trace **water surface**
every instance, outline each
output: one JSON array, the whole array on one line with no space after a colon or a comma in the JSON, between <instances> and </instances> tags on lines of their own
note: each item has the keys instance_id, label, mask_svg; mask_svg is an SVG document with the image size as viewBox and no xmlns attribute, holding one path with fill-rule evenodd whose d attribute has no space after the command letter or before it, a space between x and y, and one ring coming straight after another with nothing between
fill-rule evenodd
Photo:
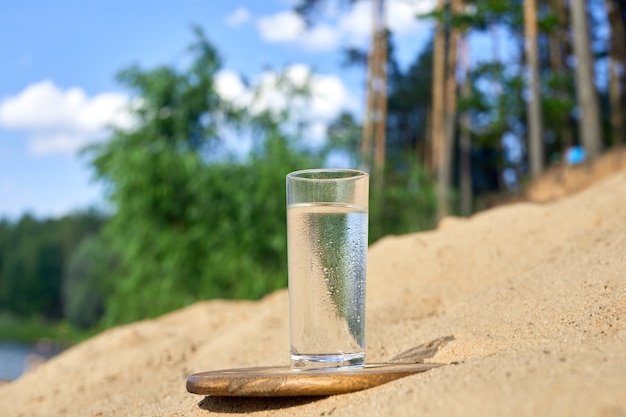
<instances>
[{"instance_id":1,"label":"water surface","mask_svg":"<svg viewBox=\"0 0 626 417\"><path fill-rule=\"evenodd\" d=\"M13 342L0 342L0 380L16 380L24 371L26 359L29 355L35 353L35 347L32 345Z\"/></svg>"}]
</instances>

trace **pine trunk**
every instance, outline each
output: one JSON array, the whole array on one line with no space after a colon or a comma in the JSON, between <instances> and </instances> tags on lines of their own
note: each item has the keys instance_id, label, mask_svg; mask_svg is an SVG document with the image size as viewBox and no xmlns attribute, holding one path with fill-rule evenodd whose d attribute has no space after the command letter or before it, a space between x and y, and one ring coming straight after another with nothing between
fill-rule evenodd
<instances>
[{"instance_id":1,"label":"pine trunk","mask_svg":"<svg viewBox=\"0 0 626 417\"><path fill-rule=\"evenodd\" d=\"M460 34L459 28L451 27L449 34L449 38L447 52L447 60L445 80L444 117L444 141L439 168L440 172L438 183L439 202L443 203L439 205L439 218L449 215L451 202L450 193L452 186L452 169L454 157L454 144L456 135L457 113L457 88L458 84L456 74L458 51L458 45ZM452 0L452 12L456 14L461 11L462 4L462 0Z\"/></svg>"},{"instance_id":2,"label":"pine trunk","mask_svg":"<svg viewBox=\"0 0 626 417\"><path fill-rule=\"evenodd\" d=\"M387 104L387 76L386 72L387 60L387 41L384 8L384 0L373 0L372 5L372 34L370 50L368 57L367 91L365 119L362 133L361 152L364 169L369 168L373 158L375 174L377 181L381 182L384 169Z\"/></svg>"},{"instance_id":3,"label":"pine trunk","mask_svg":"<svg viewBox=\"0 0 626 417\"><path fill-rule=\"evenodd\" d=\"M534 177L542 173L544 169L544 151L542 133L542 118L539 73L539 60L537 50L537 5L536 0L524 0L525 50L529 96L527 100L528 135L529 151L529 163L531 176Z\"/></svg>"},{"instance_id":4,"label":"pine trunk","mask_svg":"<svg viewBox=\"0 0 626 417\"><path fill-rule=\"evenodd\" d=\"M461 115L459 140L460 154L459 158L460 168L460 211L462 215L467 216L471 215L473 209L472 206L473 201L472 182L471 155L471 121L467 111ZM471 84L469 78L469 41L466 34L461 41L461 66L464 77L464 82L461 88L461 93L463 98L468 99L471 93Z\"/></svg>"},{"instance_id":5,"label":"pine trunk","mask_svg":"<svg viewBox=\"0 0 626 417\"><path fill-rule=\"evenodd\" d=\"M377 95L377 102L375 106L377 113L376 129L374 133L375 141L374 168L380 181L382 180L384 171L385 161L386 139L387 103L387 32L384 24L379 30L377 36L378 47L377 62L377 70L379 82L377 86L380 90ZM380 18L383 19L384 14L381 10ZM377 0L382 7L382 0Z\"/></svg>"},{"instance_id":6,"label":"pine trunk","mask_svg":"<svg viewBox=\"0 0 626 417\"><path fill-rule=\"evenodd\" d=\"M438 21L436 24L433 53L433 76L432 99L432 122L431 126L432 138L432 169L436 180L437 196L437 215L440 219L447 211L448 204L447 199L447 193L442 182L442 168L445 151L445 142L446 138L445 127L445 54L446 49L445 28L443 21ZM437 11L442 12L444 9L444 0L438 0L437 7Z\"/></svg>"},{"instance_id":7,"label":"pine trunk","mask_svg":"<svg viewBox=\"0 0 626 417\"><path fill-rule=\"evenodd\" d=\"M566 30L568 23L566 5L564 0L553 0L551 3L555 15L558 21L558 26L553 32L549 34L549 48L550 66L554 74L564 78L569 71L566 59L571 51ZM569 112L563 119L559 121L558 132L560 141L561 153L564 155L568 148L574 145L574 132L571 123ZM567 88L559 87L554 94L564 102L568 101L572 98Z\"/></svg>"},{"instance_id":8,"label":"pine trunk","mask_svg":"<svg viewBox=\"0 0 626 417\"><path fill-rule=\"evenodd\" d=\"M585 0L570 0L570 12L572 24L573 40L574 51L576 58L575 72L577 101L579 112L578 122L581 141L590 160L599 156L602 150L602 131L600 123L598 98L594 82L593 66L594 62L591 52Z\"/></svg>"}]
</instances>

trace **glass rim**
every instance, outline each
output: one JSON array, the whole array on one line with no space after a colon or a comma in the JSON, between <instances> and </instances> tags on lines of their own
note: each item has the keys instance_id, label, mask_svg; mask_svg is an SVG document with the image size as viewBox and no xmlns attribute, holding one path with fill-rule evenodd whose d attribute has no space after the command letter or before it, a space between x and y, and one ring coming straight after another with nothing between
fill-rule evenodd
<instances>
[{"instance_id":1,"label":"glass rim","mask_svg":"<svg viewBox=\"0 0 626 417\"><path fill-rule=\"evenodd\" d=\"M305 169L291 172L287 175L287 179L306 181L312 181L316 182L323 181L355 180L360 178L369 177L368 173L362 170L346 168L315 168L313 169ZM315 174L317 173L322 173L337 174L341 173L352 174L348 176L340 176L328 178L313 178L302 176L304 174Z\"/></svg>"}]
</instances>

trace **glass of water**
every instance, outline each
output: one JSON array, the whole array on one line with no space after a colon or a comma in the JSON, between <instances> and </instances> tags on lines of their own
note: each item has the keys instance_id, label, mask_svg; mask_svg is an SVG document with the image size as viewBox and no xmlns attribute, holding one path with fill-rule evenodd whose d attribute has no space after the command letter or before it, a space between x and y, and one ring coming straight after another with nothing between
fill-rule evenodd
<instances>
[{"instance_id":1,"label":"glass of water","mask_svg":"<svg viewBox=\"0 0 626 417\"><path fill-rule=\"evenodd\" d=\"M368 207L369 175L363 171L344 169L314 169L293 172L287 175L287 210L291 367L296 370L319 369L357 368L365 365L365 296L368 241Z\"/></svg>"}]
</instances>

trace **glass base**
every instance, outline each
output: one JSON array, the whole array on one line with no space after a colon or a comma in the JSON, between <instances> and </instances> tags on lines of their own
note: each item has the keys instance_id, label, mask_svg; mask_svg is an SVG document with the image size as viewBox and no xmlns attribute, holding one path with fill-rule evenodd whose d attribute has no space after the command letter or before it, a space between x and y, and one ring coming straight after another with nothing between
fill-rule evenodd
<instances>
[{"instance_id":1,"label":"glass base","mask_svg":"<svg viewBox=\"0 0 626 417\"><path fill-rule=\"evenodd\" d=\"M364 367L365 363L365 352L359 352L357 353L313 355L309 355L291 354L291 370L334 370L357 369Z\"/></svg>"}]
</instances>

